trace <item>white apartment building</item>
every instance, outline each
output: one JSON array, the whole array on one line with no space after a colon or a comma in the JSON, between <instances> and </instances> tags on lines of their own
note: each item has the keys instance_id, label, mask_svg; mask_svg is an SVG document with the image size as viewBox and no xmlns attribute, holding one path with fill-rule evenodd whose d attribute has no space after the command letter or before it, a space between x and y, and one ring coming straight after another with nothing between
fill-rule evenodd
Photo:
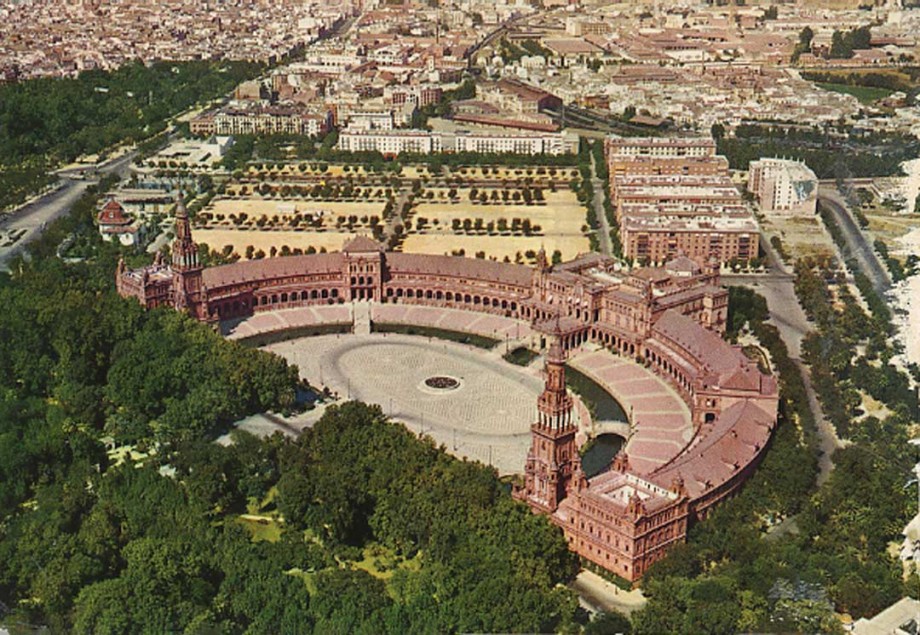
<instances>
[{"instance_id":1,"label":"white apartment building","mask_svg":"<svg viewBox=\"0 0 920 635\"><path fill-rule=\"evenodd\" d=\"M392 130L394 131L346 129L339 133L338 149L351 152L379 152L385 155L396 155L402 153L423 153L442 152L441 146L442 136L431 132L414 130Z\"/></svg>"},{"instance_id":2,"label":"white apartment building","mask_svg":"<svg viewBox=\"0 0 920 635\"><path fill-rule=\"evenodd\" d=\"M413 153L454 152L533 154L549 154L554 155L577 152L577 141L564 133L545 133L519 134L465 131L451 132L433 132L417 130L393 130L389 131L349 129L340 132L338 146L343 151L377 151L387 155L394 155L402 152Z\"/></svg>"},{"instance_id":3,"label":"white apartment building","mask_svg":"<svg viewBox=\"0 0 920 635\"><path fill-rule=\"evenodd\" d=\"M814 172L803 163L798 161L772 158L767 158L750 162L749 171L748 190L756 196L762 212L783 215L815 215L817 203L818 180Z\"/></svg>"},{"instance_id":4,"label":"white apartment building","mask_svg":"<svg viewBox=\"0 0 920 635\"><path fill-rule=\"evenodd\" d=\"M306 113L294 109L274 107L246 110L229 110L216 113L213 117L213 133L219 135L262 134L292 134L314 136L327 132L331 124L331 116L328 112L320 114Z\"/></svg>"}]
</instances>

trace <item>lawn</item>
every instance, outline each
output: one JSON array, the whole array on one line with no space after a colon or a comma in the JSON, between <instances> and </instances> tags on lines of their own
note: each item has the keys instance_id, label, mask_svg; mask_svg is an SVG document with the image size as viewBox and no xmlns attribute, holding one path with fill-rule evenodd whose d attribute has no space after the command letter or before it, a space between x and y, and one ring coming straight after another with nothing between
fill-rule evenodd
<instances>
[{"instance_id":1,"label":"lawn","mask_svg":"<svg viewBox=\"0 0 920 635\"><path fill-rule=\"evenodd\" d=\"M872 87L832 83L816 83L816 85L825 90L838 93L854 95L862 104L870 104L880 99L883 99L895 92L889 89Z\"/></svg>"},{"instance_id":2,"label":"lawn","mask_svg":"<svg viewBox=\"0 0 920 635\"><path fill-rule=\"evenodd\" d=\"M410 560L395 554L393 550L378 544L373 543L364 547L362 560L356 561L347 562L352 568L363 570L375 577L382 580L389 580L398 569L404 569L415 572L419 571L421 567L421 552L417 552Z\"/></svg>"},{"instance_id":3,"label":"lawn","mask_svg":"<svg viewBox=\"0 0 920 635\"><path fill-rule=\"evenodd\" d=\"M265 516L258 516L246 514L240 516L236 521L242 526L249 531L251 540L254 542L266 541L275 543L281 539L281 525L277 519Z\"/></svg>"}]
</instances>

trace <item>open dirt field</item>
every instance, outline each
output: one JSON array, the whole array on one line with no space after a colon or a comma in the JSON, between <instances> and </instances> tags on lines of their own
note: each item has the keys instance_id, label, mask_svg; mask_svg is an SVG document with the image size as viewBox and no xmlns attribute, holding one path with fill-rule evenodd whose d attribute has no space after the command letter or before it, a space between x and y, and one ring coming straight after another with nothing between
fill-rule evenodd
<instances>
[{"instance_id":1,"label":"open dirt field","mask_svg":"<svg viewBox=\"0 0 920 635\"><path fill-rule=\"evenodd\" d=\"M458 190L459 202L453 203L437 201L421 202L415 207L413 220L421 216L431 221L437 217L440 226L449 228L453 219L482 218L486 223L504 218L510 223L513 218L529 219L532 224L541 226L544 234L581 234L581 228L586 222L586 210L577 200L572 192L545 192L546 203L539 205L529 205L509 203L489 204L474 204L469 201L467 189Z\"/></svg>"},{"instance_id":2,"label":"open dirt field","mask_svg":"<svg viewBox=\"0 0 920 635\"><path fill-rule=\"evenodd\" d=\"M294 162L277 165L266 162L264 168L257 165L249 166L244 173L249 178L255 178L260 172L273 173L281 177L288 176L310 176L325 175L331 177L343 177L359 175L374 176L393 175L393 172L369 172L360 165L326 164L325 169L318 168L323 162L305 160L300 162ZM401 172L398 176L411 179L426 177L431 175L426 166L404 166ZM302 164L305 169L300 169Z\"/></svg>"},{"instance_id":3,"label":"open dirt field","mask_svg":"<svg viewBox=\"0 0 920 635\"><path fill-rule=\"evenodd\" d=\"M878 238L887 243L892 251L897 251L897 245L903 240L916 244L917 240L913 238L920 229L920 214L906 214L894 215L875 213L865 213L869 223L869 231L873 238Z\"/></svg>"},{"instance_id":4,"label":"open dirt field","mask_svg":"<svg viewBox=\"0 0 920 635\"><path fill-rule=\"evenodd\" d=\"M315 214L321 212L331 217L354 215L360 216L371 215L381 216L385 204L381 202L349 202L269 199L254 198L252 199L217 199L203 211L226 216L233 214L245 213L251 218L258 218L264 215L271 217L275 215L283 216L297 213L308 214Z\"/></svg>"},{"instance_id":5,"label":"open dirt field","mask_svg":"<svg viewBox=\"0 0 920 635\"><path fill-rule=\"evenodd\" d=\"M552 254L557 249L561 251L563 260L568 260L579 254L589 251L589 240L581 235L573 236L534 236L530 237L498 236L471 236L447 234L414 234L407 237L401 251L409 253L450 254L455 250L463 249L466 255L472 256L479 251L484 251L487 258L502 260L507 256L513 262L518 251L523 255L528 250L538 251L542 245L548 254Z\"/></svg>"},{"instance_id":6,"label":"open dirt field","mask_svg":"<svg viewBox=\"0 0 920 635\"><path fill-rule=\"evenodd\" d=\"M835 254L834 245L832 239L817 216L811 217L792 217L788 218L776 217L767 218L762 225L768 236L779 235L786 249L794 259L810 256L829 256Z\"/></svg>"},{"instance_id":7,"label":"open dirt field","mask_svg":"<svg viewBox=\"0 0 920 635\"><path fill-rule=\"evenodd\" d=\"M420 202L413 210L410 227L416 228L418 219L424 218L428 221L423 234L412 228L402 246L405 252L445 254L461 249L469 256L484 250L486 257L502 260L506 257L514 261L517 253L523 254L529 250L538 251L542 245L549 254L558 249L566 260L589 250L589 241L582 233L586 211L571 191L545 192L546 204L530 205L509 203L489 204L473 204L468 200L469 189L461 188L458 192L460 202L454 203L440 200ZM500 235L467 235L454 232L451 227L454 220L481 219L485 225L504 219L510 226L514 218L529 220L532 226L540 226L539 235L528 236Z\"/></svg>"},{"instance_id":8,"label":"open dirt field","mask_svg":"<svg viewBox=\"0 0 920 635\"><path fill-rule=\"evenodd\" d=\"M205 243L212 249L220 250L227 245L232 245L236 253L243 255L248 245L252 245L257 250L262 249L267 255L273 246L280 250L282 246L286 245L292 249L297 248L306 249L311 246L318 250L324 247L328 251L339 251L345 242L356 235L352 233L343 233L332 231L323 232L282 230L278 231L246 230L216 229L194 229L195 240L199 243Z\"/></svg>"},{"instance_id":9,"label":"open dirt field","mask_svg":"<svg viewBox=\"0 0 920 635\"><path fill-rule=\"evenodd\" d=\"M450 176L460 176L461 178L515 180L526 178L540 179L550 177L557 179L570 179L579 177L578 169L574 167L543 167L535 166L517 167L485 166L480 167L472 166L448 168Z\"/></svg>"}]
</instances>

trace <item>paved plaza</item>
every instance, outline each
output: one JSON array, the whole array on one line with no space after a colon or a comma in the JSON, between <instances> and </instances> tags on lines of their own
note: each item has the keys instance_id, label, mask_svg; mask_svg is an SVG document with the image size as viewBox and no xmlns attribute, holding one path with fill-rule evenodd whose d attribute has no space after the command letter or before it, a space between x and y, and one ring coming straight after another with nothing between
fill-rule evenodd
<instances>
[{"instance_id":1,"label":"paved plaza","mask_svg":"<svg viewBox=\"0 0 920 635\"><path fill-rule=\"evenodd\" d=\"M411 325L436 328L474 334L509 342L528 342L536 336L526 321L497 315L450 308L400 304L386 304L362 302L340 304L307 306L263 312L238 320L225 322L222 326L222 331L228 339L236 339L306 327L339 324L351 324L356 321L388 324Z\"/></svg>"},{"instance_id":2,"label":"paved plaza","mask_svg":"<svg viewBox=\"0 0 920 635\"><path fill-rule=\"evenodd\" d=\"M521 473L530 441L529 427L536 417L536 399L542 388L540 359L524 369L504 361L500 354L513 345L531 343L536 336L526 323L501 316L436 307L362 303L325 306L311 306L257 314L224 328L229 339L318 325L354 323L356 333L295 338L265 347L300 367L301 376L314 386L327 387L343 399L355 399L380 405L385 413L406 424L412 431L428 435L454 455L494 465L501 474ZM641 365L590 344L570 356L569 364L602 386L622 405L630 423L592 422L585 406L576 398L576 411L580 424L579 442L584 442L586 435L613 432L629 437L626 448L632 467L640 473L648 473L668 462L690 443L694 433L688 408L669 384ZM505 342L490 351L446 341L415 336L368 333L371 322L419 325L489 336ZM264 428L293 433L314 420L290 422L255 420L246 423L257 432ZM457 380L452 389L438 389L425 385L426 378L445 377Z\"/></svg>"},{"instance_id":3,"label":"paved plaza","mask_svg":"<svg viewBox=\"0 0 920 635\"><path fill-rule=\"evenodd\" d=\"M688 408L671 386L644 367L632 361L617 356L606 350L597 350L576 355L569 361L570 365L600 384L621 404L631 424L632 434L629 439L626 448L631 466L639 473L648 473L670 461L692 440L694 432Z\"/></svg>"},{"instance_id":4,"label":"paved plaza","mask_svg":"<svg viewBox=\"0 0 920 635\"><path fill-rule=\"evenodd\" d=\"M297 338L268 345L266 349L281 355L299 367L301 376L312 385L327 387L343 399L355 399L380 405L386 414L406 424L411 431L429 436L455 456L477 460L495 467L502 474L521 473L530 443L530 426L536 415L536 400L542 389L541 360L523 368L502 360L503 345L488 350L442 340L389 333L356 335L344 334ZM629 436L627 450L635 470L648 473L676 456L692 440L693 430L688 409L671 387L644 367L602 349L584 350L575 353L568 363L595 381L621 403L632 424L625 431L615 430ZM586 407L575 396L582 442L586 431L612 431L591 424ZM449 388L426 386L427 378L448 378Z\"/></svg>"},{"instance_id":5,"label":"paved plaza","mask_svg":"<svg viewBox=\"0 0 920 635\"><path fill-rule=\"evenodd\" d=\"M504 361L494 352L440 340L393 334L329 335L294 339L269 345L266 349L281 355L299 367L301 376L314 386L325 386L341 397L380 405L386 414L406 424L410 430L430 436L454 455L493 465L501 474L516 473L522 470L530 442L530 426L536 416L536 400L543 388L538 367L521 368ZM425 380L434 377L448 377L457 381L457 387L442 389L426 386Z\"/></svg>"}]
</instances>

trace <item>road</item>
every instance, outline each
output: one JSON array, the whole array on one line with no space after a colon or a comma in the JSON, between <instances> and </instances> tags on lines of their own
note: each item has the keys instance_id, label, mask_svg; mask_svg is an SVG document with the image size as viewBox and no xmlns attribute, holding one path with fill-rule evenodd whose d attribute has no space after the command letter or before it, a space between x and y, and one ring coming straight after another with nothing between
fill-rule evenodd
<instances>
[{"instance_id":1,"label":"road","mask_svg":"<svg viewBox=\"0 0 920 635\"><path fill-rule=\"evenodd\" d=\"M821 186L819 190L818 206L830 211L842 232L847 244L841 251L844 258L856 258L862 272L868 277L877 293L883 295L891 288L891 281L885 265L881 263L874 248L865 235L860 229L848 209L845 201L835 187Z\"/></svg>"},{"instance_id":2,"label":"road","mask_svg":"<svg viewBox=\"0 0 920 635\"><path fill-rule=\"evenodd\" d=\"M768 241L764 240L762 244L771 267L769 273L762 275L724 275L721 280L727 285L750 287L766 299L770 316L770 323L776 326L788 349L789 355L800 371L811 410L815 418L819 452L819 473L817 479L819 485L826 481L833 468L832 453L843 445L833 426L825 417L812 384L809 369L801 360L802 341L812 327L798 301L794 287L794 278L786 269Z\"/></svg>"},{"instance_id":3,"label":"road","mask_svg":"<svg viewBox=\"0 0 920 635\"><path fill-rule=\"evenodd\" d=\"M612 252L610 237L610 233L611 229L607 220L604 208L604 184L597 176L594 152L591 152L591 182L593 190L593 196L592 203L599 225L598 232L599 244L601 252L604 256L610 256Z\"/></svg>"},{"instance_id":4,"label":"road","mask_svg":"<svg viewBox=\"0 0 920 635\"><path fill-rule=\"evenodd\" d=\"M26 230L25 235L12 246L0 248L0 270L8 271L9 262L23 251L26 245L39 237L46 225L66 213L83 194L89 186L97 182L92 180L79 180L71 177L72 170L61 173L62 187L20 208L0 220L0 229L8 231ZM105 175L115 173L122 177L136 154L134 150L100 165L97 170Z\"/></svg>"}]
</instances>

